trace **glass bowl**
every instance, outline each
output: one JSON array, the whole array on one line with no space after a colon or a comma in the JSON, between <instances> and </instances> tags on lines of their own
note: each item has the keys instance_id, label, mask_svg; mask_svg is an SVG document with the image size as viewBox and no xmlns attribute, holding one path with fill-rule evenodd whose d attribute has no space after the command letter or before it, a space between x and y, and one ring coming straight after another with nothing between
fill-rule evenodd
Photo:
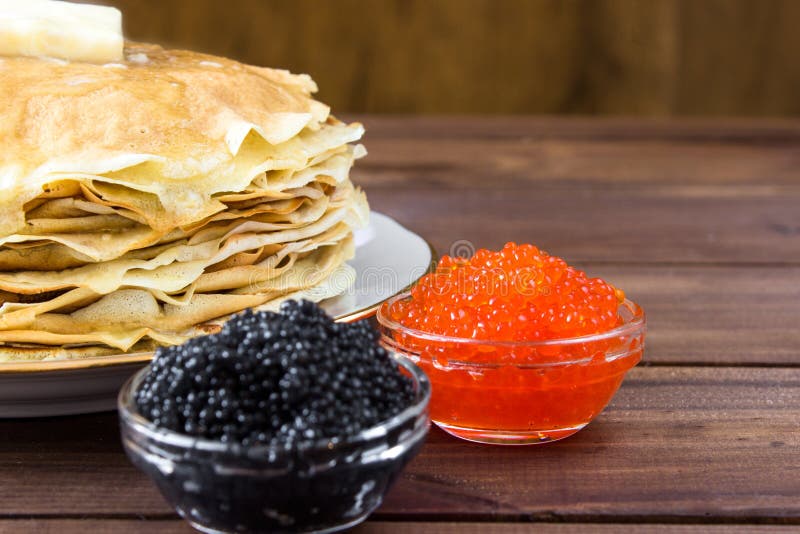
<instances>
[{"instance_id":1,"label":"glass bowl","mask_svg":"<svg viewBox=\"0 0 800 534\"><path fill-rule=\"evenodd\" d=\"M511 341L503 342L444 336L408 328L392 319L392 307L411 296L409 292L390 299L379 308L377 315L381 333L381 342L385 347L414 361L427 373L432 385L431 420L451 435L475 442L494 444L532 444L549 442L570 436L584 427L603 410L618 389L626 373L641 360L644 348L645 318L643 310L628 299L619 306L620 326L602 333L579 337L538 341Z\"/></svg>"},{"instance_id":2,"label":"glass bowl","mask_svg":"<svg viewBox=\"0 0 800 534\"><path fill-rule=\"evenodd\" d=\"M407 462L417 454L423 443L429 427L428 411L430 384L422 371L406 358L394 356L402 371L413 379L416 394L413 404L396 416L350 437L302 443L292 447L244 446L197 438L156 427L137 412L133 396L147 369L138 372L123 387L118 398L122 440L126 453L133 463L152 478L168 502L197 529L206 532L332 532L352 526L362 521L381 504L383 497Z\"/></svg>"}]
</instances>

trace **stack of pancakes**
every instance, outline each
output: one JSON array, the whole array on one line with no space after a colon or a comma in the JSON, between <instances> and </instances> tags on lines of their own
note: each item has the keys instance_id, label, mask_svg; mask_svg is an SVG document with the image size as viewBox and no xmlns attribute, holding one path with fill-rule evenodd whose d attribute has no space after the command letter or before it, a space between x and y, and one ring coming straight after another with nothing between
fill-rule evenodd
<instances>
[{"instance_id":1,"label":"stack of pancakes","mask_svg":"<svg viewBox=\"0 0 800 534\"><path fill-rule=\"evenodd\" d=\"M82 357L146 350L217 330L229 315L248 308L271 309L287 298L323 299L345 291L354 277L346 262L353 254L352 230L365 224L369 211L363 194L347 178L354 160L365 152L357 142L364 132L361 125L338 122L324 105L310 97L316 88L311 78L189 52L129 44L124 62L101 65L24 57L0 57L0 360Z\"/></svg>"}]
</instances>

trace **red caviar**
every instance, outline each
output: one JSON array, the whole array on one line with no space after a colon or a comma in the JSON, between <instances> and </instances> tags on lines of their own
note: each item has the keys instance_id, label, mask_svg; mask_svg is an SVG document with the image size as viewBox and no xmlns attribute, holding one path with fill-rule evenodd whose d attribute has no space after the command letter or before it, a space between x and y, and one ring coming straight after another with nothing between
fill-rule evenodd
<instances>
[{"instance_id":1,"label":"red caviar","mask_svg":"<svg viewBox=\"0 0 800 534\"><path fill-rule=\"evenodd\" d=\"M438 334L479 339L509 341L555 339L580 336L608 330L618 325L617 309L625 294L599 278L587 278L585 273L570 266L561 258L549 255L532 245L508 243L499 253L481 249L470 259L442 257L435 272L422 278L412 291L412 299L401 304L394 310L394 317L408 327Z\"/></svg>"},{"instance_id":2,"label":"red caviar","mask_svg":"<svg viewBox=\"0 0 800 534\"><path fill-rule=\"evenodd\" d=\"M621 315L625 294L601 279L587 277L585 273L532 245L508 243L499 253L480 249L470 259L443 256L434 272L422 278L407 297L386 304L379 315L401 326L389 331L390 346L413 357L428 374L432 384L431 418L446 430L471 440L495 442L531 442L558 439L579 430L603 409L618 388L626 371L641 359L643 329L634 334L578 340L572 339L611 331L632 318Z\"/></svg>"}]
</instances>

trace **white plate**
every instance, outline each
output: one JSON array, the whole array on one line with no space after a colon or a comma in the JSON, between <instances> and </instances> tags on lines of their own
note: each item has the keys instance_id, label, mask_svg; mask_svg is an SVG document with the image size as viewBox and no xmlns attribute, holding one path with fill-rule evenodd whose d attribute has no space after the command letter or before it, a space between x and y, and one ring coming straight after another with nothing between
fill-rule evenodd
<instances>
[{"instance_id":1,"label":"white plate","mask_svg":"<svg viewBox=\"0 0 800 534\"><path fill-rule=\"evenodd\" d=\"M127 378L150 360L151 354L141 353L127 355L71 360L38 361L0 364L0 418L52 416L114 410L118 390ZM321 303L323 307L339 321L352 321L371 316L381 303L411 285L428 271L435 257L432 249L424 239L406 229L387 216L373 212L368 227L355 233L356 255L349 263L356 269L356 283L342 295Z\"/></svg>"}]
</instances>

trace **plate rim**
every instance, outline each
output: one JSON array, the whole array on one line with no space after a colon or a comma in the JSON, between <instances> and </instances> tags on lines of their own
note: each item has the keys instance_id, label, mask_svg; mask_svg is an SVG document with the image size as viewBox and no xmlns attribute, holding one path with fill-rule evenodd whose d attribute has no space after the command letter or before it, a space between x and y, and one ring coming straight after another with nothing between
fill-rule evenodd
<instances>
[{"instance_id":1,"label":"plate rim","mask_svg":"<svg viewBox=\"0 0 800 534\"><path fill-rule=\"evenodd\" d=\"M154 351L127 354L56 360L32 360L15 362L0 363L0 377L18 375L95 369L127 365L149 363L152 359ZM405 287L374 304L336 317L335 322L352 322L373 316L379 307L387 300L410 289L422 277L432 272L439 258L438 253L430 241L402 225L392 217L379 212L374 212L390 219L407 231L423 240L428 247L431 256L430 263L427 270Z\"/></svg>"}]
</instances>

